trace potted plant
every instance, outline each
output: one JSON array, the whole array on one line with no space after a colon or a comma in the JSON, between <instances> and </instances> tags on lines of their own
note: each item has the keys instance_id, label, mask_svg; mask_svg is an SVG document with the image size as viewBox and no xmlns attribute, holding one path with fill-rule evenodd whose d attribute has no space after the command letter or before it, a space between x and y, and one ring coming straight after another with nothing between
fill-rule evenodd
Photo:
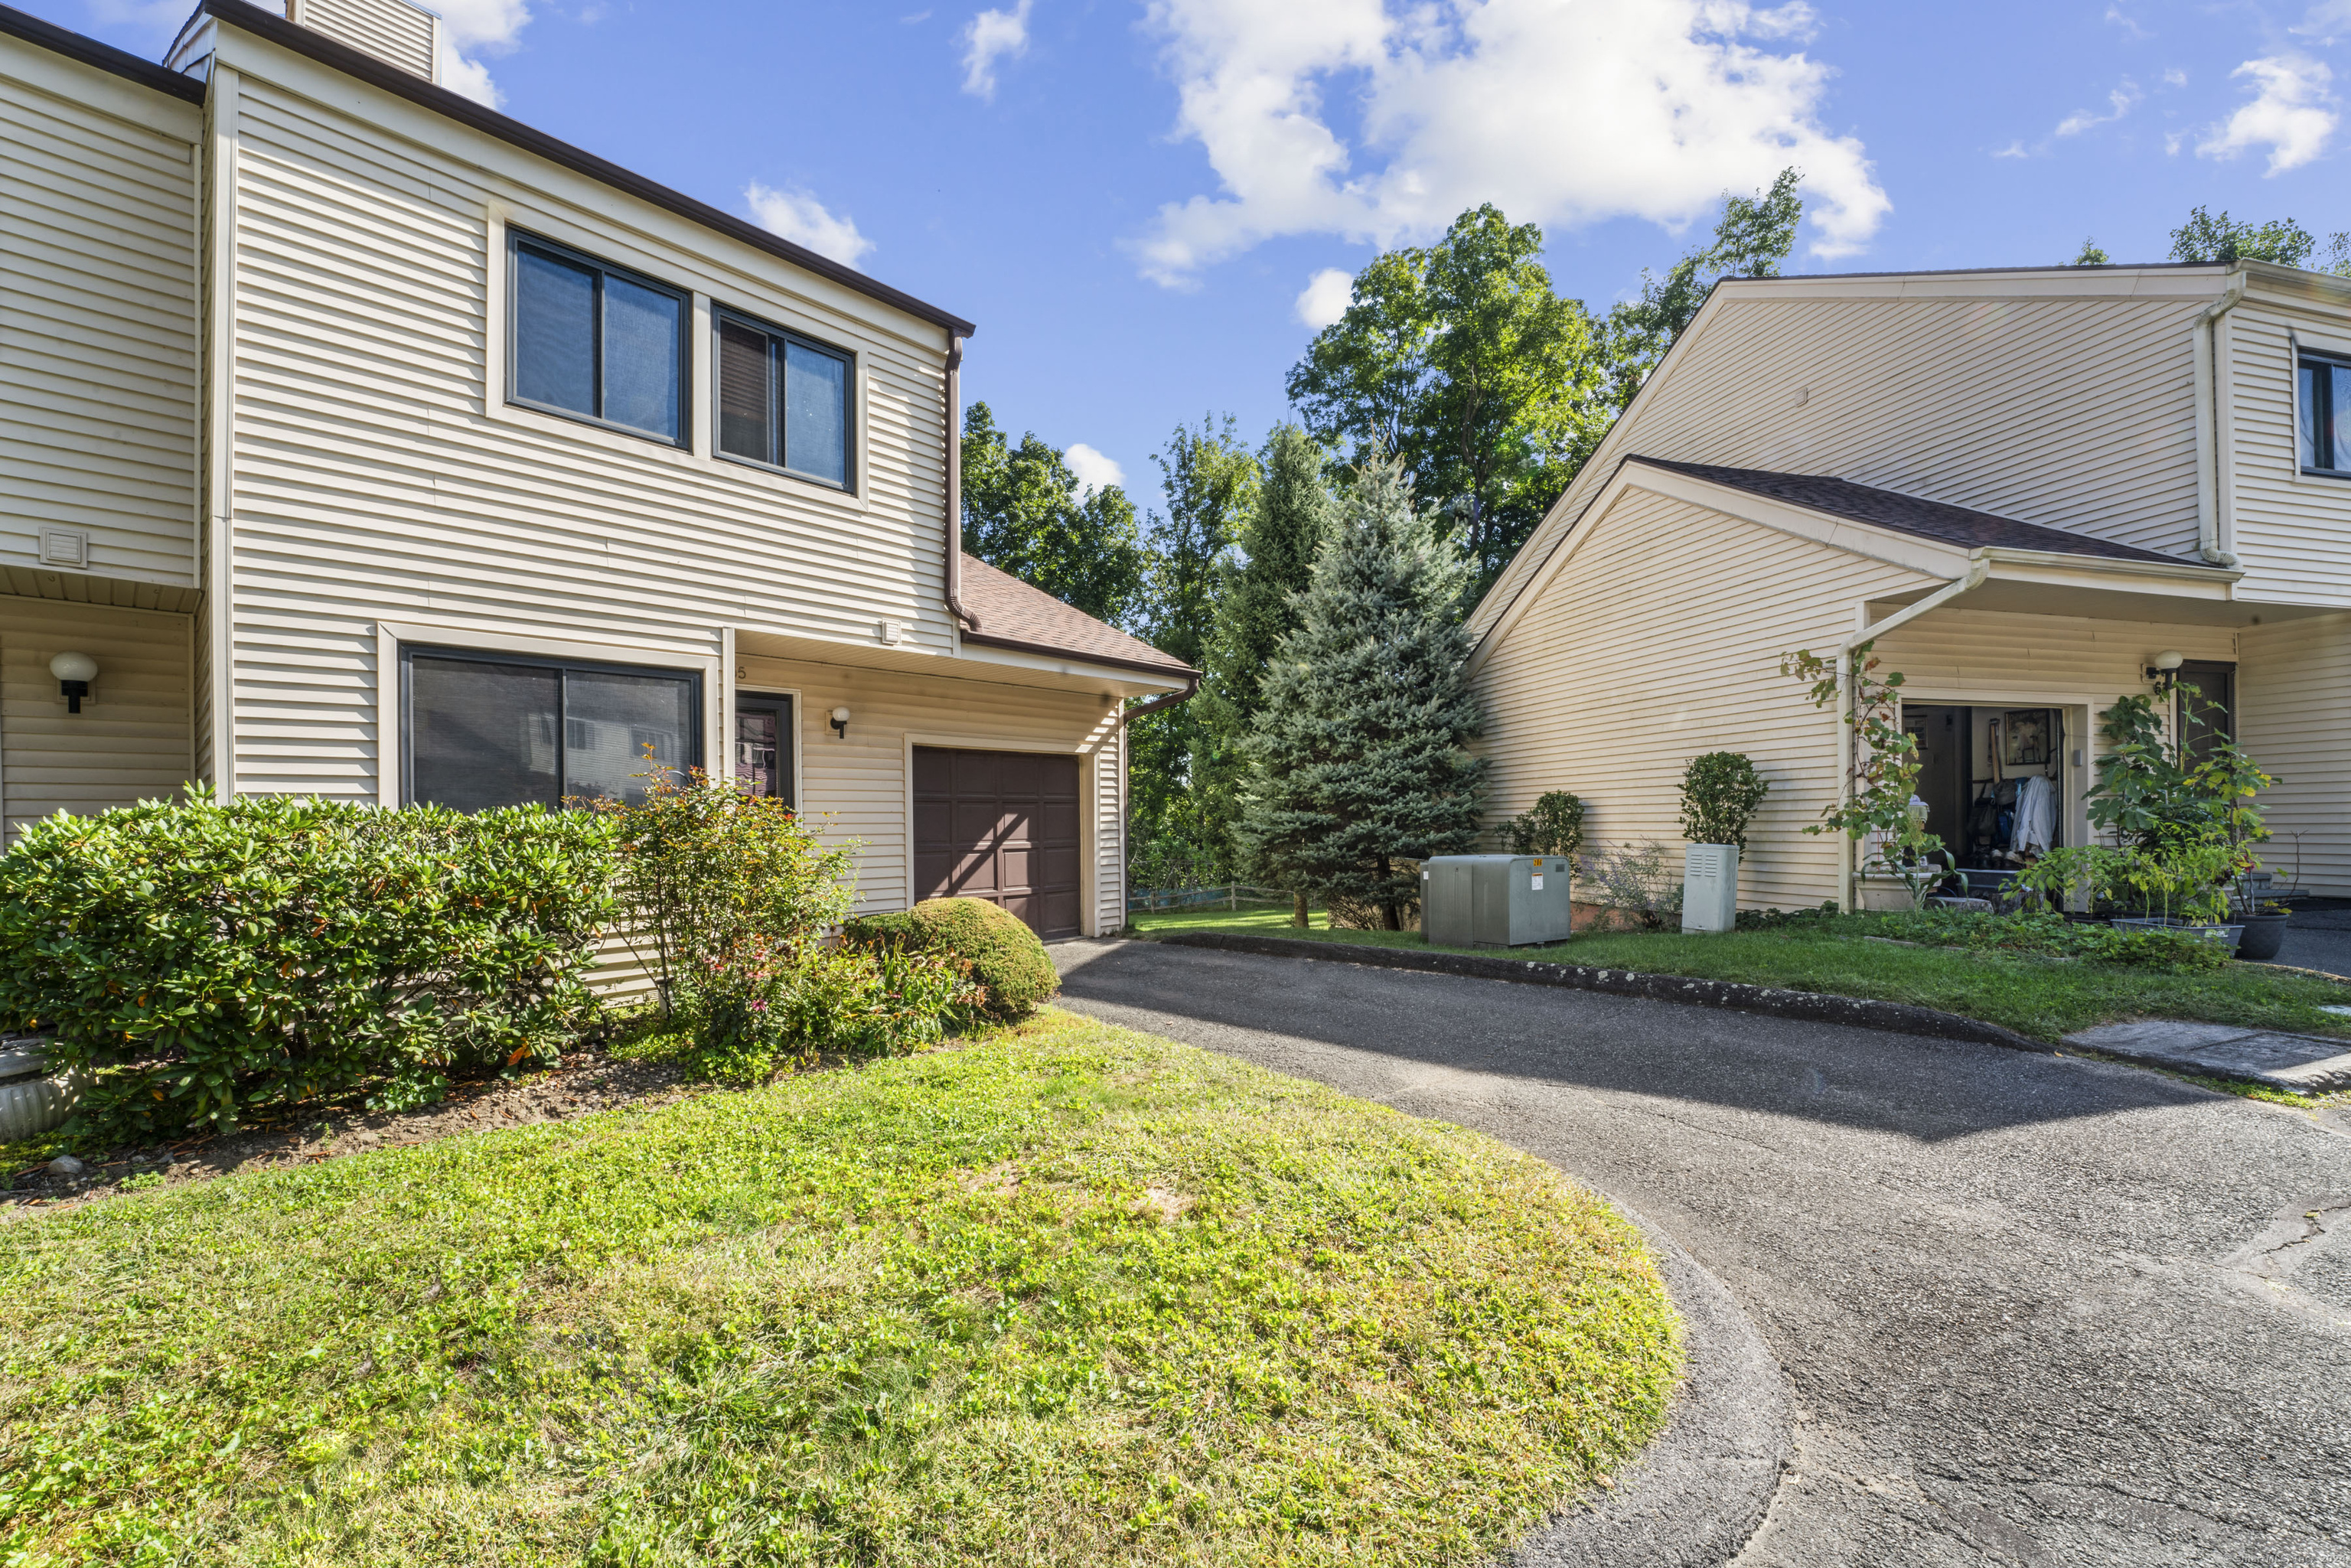
<instances>
[{"instance_id":1,"label":"potted plant","mask_svg":"<svg viewBox=\"0 0 2351 1568\"><path fill-rule=\"evenodd\" d=\"M2273 960L2279 953L2293 913L2291 905L2276 900L2258 898L2243 901L2231 916L2243 926L2236 955L2241 959L2264 962Z\"/></svg>"}]
</instances>

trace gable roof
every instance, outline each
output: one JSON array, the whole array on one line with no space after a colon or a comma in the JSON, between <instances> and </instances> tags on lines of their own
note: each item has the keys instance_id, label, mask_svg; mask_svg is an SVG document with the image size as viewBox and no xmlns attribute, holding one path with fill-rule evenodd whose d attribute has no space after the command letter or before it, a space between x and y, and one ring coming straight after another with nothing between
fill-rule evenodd
<instances>
[{"instance_id":1,"label":"gable roof","mask_svg":"<svg viewBox=\"0 0 2351 1568\"><path fill-rule=\"evenodd\" d=\"M1196 677L1198 673L1172 656L967 553L962 558L961 599L977 620L977 629L964 632L964 642L1027 652L1066 655L1096 663L1139 669L1170 676Z\"/></svg>"},{"instance_id":2,"label":"gable roof","mask_svg":"<svg viewBox=\"0 0 2351 1568\"><path fill-rule=\"evenodd\" d=\"M590 179L965 338L977 332L973 323L743 219L588 152L377 57L241 0L199 0L197 12L289 50ZM0 30L180 96L202 102L204 88L198 81L0 5Z\"/></svg>"},{"instance_id":3,"label":"gable roof","mask_svg":"<svg viewBox=\"0 0 2351 1568\"><path fill-rule=\"evenodd\" d=\"M1923 498L1830 476L1799 475L1674 461L1635 455L1623 460L1677 473L1843 518L1971 549L1987 547L2202 567L2210 564L2195 559L2164 554L2080 533Z\"/></svg>"}]
</instances>

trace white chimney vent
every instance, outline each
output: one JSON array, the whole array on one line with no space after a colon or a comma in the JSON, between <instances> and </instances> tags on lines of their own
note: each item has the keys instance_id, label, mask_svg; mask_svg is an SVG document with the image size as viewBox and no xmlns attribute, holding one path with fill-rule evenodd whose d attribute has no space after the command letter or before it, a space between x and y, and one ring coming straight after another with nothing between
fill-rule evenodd
<instances>
[{"instance_id":1,"label":"white chimney vent","mask_svg":"<svg viewBox=\"0 0 2351 1568\"><path fill-rule=\"evenodd\" d=\"M436 81L441 17L404 0L287 0L287 19L433 82Z\"/></svg>"}]
</instances>

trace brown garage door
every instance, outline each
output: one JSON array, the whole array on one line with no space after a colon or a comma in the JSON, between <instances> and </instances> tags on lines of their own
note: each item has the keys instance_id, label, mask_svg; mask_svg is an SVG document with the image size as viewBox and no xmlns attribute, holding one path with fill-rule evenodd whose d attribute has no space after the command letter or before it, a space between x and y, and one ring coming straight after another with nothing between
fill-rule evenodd
<instances>
[{"instance_id":1,"label":"brown garage door","mask_svg":"<svg viewBox=\"0 0 2351 1568\"><path fill-rule=\"evenodd\" d=\"M917 898L958 895L986 898L1012 911L1045 938L1080 934L1079 762L1071 756L916 747L914 752L915 890Z\"/></svg>"}]
</instances>

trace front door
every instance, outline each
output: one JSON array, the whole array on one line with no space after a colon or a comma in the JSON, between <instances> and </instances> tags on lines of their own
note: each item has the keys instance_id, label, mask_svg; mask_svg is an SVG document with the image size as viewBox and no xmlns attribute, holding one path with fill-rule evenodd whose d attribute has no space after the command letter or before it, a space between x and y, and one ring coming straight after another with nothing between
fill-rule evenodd
<instances>
[{"instance_id":1,"label":"front door","mask_svg":"<svg viewBox=\"0 0 2351 1568\"><path fill-rule=\"evenodd\" d=\"M1047 938L1080 935L1081 897L1078 758L1069 755L916 747L914 751L914 898L976 896L1001 904Z\"/></svg>"},{"instance_id":2,"label":"front door","mask_svg":"<svg viewBox=\"0 0 2351 1568\"><path fill-rule=\"evenodd\" d=\"M734 770L736 779L754 794L780 799L795 808L793 700L789 695L738 695L736 706Z\"/></svg>"},{"instance_id":3,"label":"front door","mask_svg":"<svg viewBox=\"0 0 2351 1568\"><path fill-rule=\"evenodd\" d=\"M1928 805L1927 831L1941 839L1957 865L1967 841L1966 815L1969 802L1969 751L1971 728L1970 708L1959 706L1904 705L1903 727L1917 744L1921 766L1915 793Z\"/></svg>"}]
</instances>

